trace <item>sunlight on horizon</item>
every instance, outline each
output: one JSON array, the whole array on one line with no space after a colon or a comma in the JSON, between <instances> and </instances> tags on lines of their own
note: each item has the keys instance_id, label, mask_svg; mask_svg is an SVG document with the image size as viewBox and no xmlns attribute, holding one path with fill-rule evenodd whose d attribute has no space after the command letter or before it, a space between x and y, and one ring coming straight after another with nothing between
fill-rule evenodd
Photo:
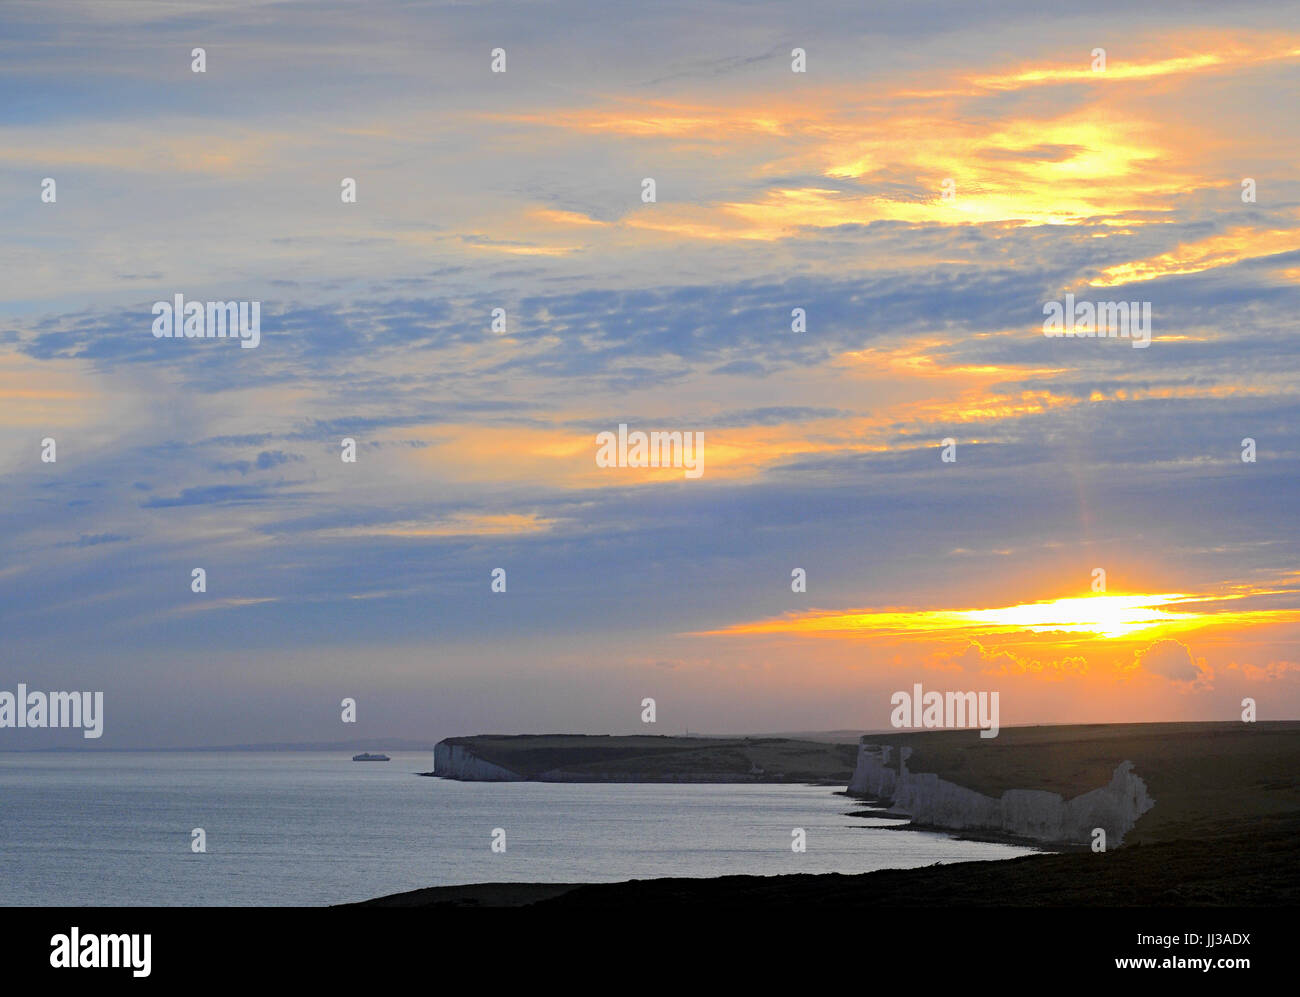
<instances>
[{"instance_id":1,"label":"sunlight on horizon","mask_svg":"<svg viewBox=\"0 0 1300 997\"><path fill-rule=\"evenodd\" d=\"M856 637L911 637L1021 633L1086 633L1109 641L1149 631L1165 634L1220 625L1238 626L1300 622L1300 610L1290 608L1199 611L1172 611L1166 607L1187 603L1209 604L1272 594L1276 591L1265 590L1221 596L1174 593L1133 593L1074 596L994 608L929 610L887 608L879 610L863 609L837 612L817 610L697 632L692 636L739 636L769 634Z\"/></svg>"},{"instance_id":2,"label":"sunlight on horizon","mask_svg":"<svg viewBox=\"0 0 1300 997\"><path fill-rule=\"evenodd\" d=\"M973 621L1009 625L1035 632L1090 632L1105 638L1116 638L1167 623L1197 619L1200 613L1173 613L1154 607L1196 599L1195 597L1175 593L1152 595L1129 594L1121 595L1096 594L1082 597L1071 597L996 609L968 611L957 615Z\"/></svg>"}]
</instances>

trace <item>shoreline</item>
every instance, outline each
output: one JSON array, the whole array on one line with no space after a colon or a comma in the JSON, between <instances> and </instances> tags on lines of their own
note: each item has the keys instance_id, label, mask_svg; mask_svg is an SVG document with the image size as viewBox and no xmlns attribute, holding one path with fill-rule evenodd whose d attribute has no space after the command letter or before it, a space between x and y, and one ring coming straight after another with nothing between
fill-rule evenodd
<instances>
[{"instance_id":1,"label":"shoreline","mask_svg":"<svg viewBox=\"0 0 1300 997\"><path fill-rule=\"evenodd\" d=\"M1055 855L1067 850L1076 850L1064 844L1059 851L1049 844L1008 834L952 831L943 828L915 824L908 815L876 807L844 813L851 818L878 818L886 816L904 822L892 827L861 825L861 829L918 832L938 834L953 840L1010 845L1034 850L1035 855L969 861L933 863L929 865L880 869L865 873L758 874L688 877L669 876L617 881L612 883L577 882L555 883L529 882L493 882L427 887L334 906L347 907L524 907L552 902L580 890L609 888L635 890L681 884L688 891L696 888L706 893L716 884L742 883L761 880L812 881L858 880L883 874L903 874L961 866L984 865L998 866L1042 855ZM857 797L842 789L832 794L863 803L877 802ZM802 783L819 788L840 785L836 783ZM444 777L429 773L415 773L422 776Z\"/></svg>"},{"instance_id":2,"label":"shoreline","mask_svg":"<svg viewBox=\"0 0 1300 997\"><path fill-rule=\"evenodd\" d=\"M830 783L847 804L840 812L886 830L929 832L951 839L1017 846L1031 852L1012 858L844 874L735 875L713 878L666 878L603 884L490 884L427 888L367 901L370 905L435 906L521 905L616 907L648 904L914 906L1237 906L1300 905L1300 722L1262 721L1009 728L992 744L967 731L910 732L871 738L864 762L867 779ZM574 774L575 766L538 763L529 774ZM903 774L909 775L897 805L891 793ZM605 778L629 767L618 761L599 773ZM1005 830L1007 826L1044 833L1040 839ZM1079 834L1075 841L1050 841L1064 831ZM523 748L537 741L508 740L505 747ZM666 764L653 772L653 782L670 770ZM793 783L827 786L806 777ZM1078 829L1104 829L1104 838ZM596 744L616 747L614 738ZM566 782L609 781L566 778Z\"/></svg>"},{"instance_id":3,"label":"shoreline","mask_svg":"<svg viewBox=\"0 0 1300 997\"><path fill-rule=\"evenodd\" d=\"M336 906L431 908L523 907L632 910L648 908L680 909L685 905L723 909L838 907L902 908L967 907L1164 907L1195 908L1300 906L1300 817L1262 822L1238 819L1230 832L1214 840L1192 839L1129 845L1101 855L1087 851L1044 852L1002 860L958 862L854 874L737 875L693 878L672 877L604 883L489 883L428 887Z\"/></svg>"},{"instance_id":4,"label":"shoreline","mask_svg":"<svg viewBox=\"0 0 1300 997\"><path fill-rule=\"evenodd\" d=\"M607 777L577 777L533 778L510 780L488 780L465 778L432 771L411 773L420 777L435 778L458 783L522 782L567 785L756 785L778 786L803 785L820 788L839 787L845 783L840 779L811 780L802 778L787 778L752 776L737 776L715 773L702 774L696 778L678 775L654 777L621 772Z\"/></svg>"},{"instance_id":5,"label":"shoreline","mask_svg":"<svg viewBox=\"0 0 1300 997\"><path fill-rule=\"evenodd\" d=\"M1037 852L1054 854L1089 850L1087 845L1069 841L1053 842L998 831L970 829L956 830L937 825L918 823L906 812L892 810L882 806L848 812L845 816L863 819L889 820L899 822L893 825L871 827L878 830L938 833L954 840L1010 845L1032 849ZM882 803L878 800L870 800L848 794L841 794L870 803ZM1011 861L1009 859L989 861Z\"/></svg>"}]
</instances>

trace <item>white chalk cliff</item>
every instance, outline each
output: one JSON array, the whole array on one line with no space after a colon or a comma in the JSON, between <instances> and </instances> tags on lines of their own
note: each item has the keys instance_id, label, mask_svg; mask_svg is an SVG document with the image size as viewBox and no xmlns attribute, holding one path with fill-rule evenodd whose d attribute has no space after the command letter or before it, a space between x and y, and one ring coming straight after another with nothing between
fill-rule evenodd
<instances>
[{"instance_id":1,"label":"white chalk cliff","mask_svg":"<svg viewBox=\"0 0 1300 997\"><path fill-rule=\"evenodd\" d=\"M1105 828L1107 848L1120 845L1139 817L1155 806L1142 779L1133 773L1133 763L1126 761L1118 765L1108 785L1068 800L1054 792L1021 789L1007 790L998 800L942 779L932 773L913 773L906 767L912 748L901 747L897 769L888 767L894 747L861 742L856 767L847 792L889 803L891 809L908 814L916 824L956 831L992 831L1049 843L1091 843L1094 828Z\"/></svg>"},{"instance_id":2,"label":"white chalk cliff","mask_svg":"<svg viewBox=\"0 0 1300 997\"><path fill-rule=\"evenodd\" d=\"M447 778L471 781L523 781L523 776L509 769L484 760L462 745L440 742L434 746L435 775Z\"/></svg>"}]
</instances>

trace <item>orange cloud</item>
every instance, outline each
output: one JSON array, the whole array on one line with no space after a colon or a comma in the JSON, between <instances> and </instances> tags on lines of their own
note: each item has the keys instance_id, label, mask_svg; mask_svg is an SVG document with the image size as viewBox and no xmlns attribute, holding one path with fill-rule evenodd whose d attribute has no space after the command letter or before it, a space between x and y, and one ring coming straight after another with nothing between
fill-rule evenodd
<instances>
[{"instance_id":1,"label":"orange cloud","mask_svg":"<svg viewBox=\"0 0 1300 997\"><path fill-rule=\"evenodd\" d=\"M1179 82L1195 74L1279 63L1300 57L1300 39L1193 34L1161 42L1125 59L1114 51L1105 73L1059 60L995 73L953 72L950 86L926 91L899 89L883 102L838 85L801 89L798 99L755 93L726 104L621 100L599 106L511 116L509 120L591 136L631 137L678 143L679 152L697 158L701 147L750 178L818 175L834 182L774 185L751 197L673 205L670 199L630 211L622 220L604 225L572 213L532 209L534 217L561 225L650 233L674 239L771 241L793 237L802 230L889 221L929 225L1000 224L1069 224L1149 225L1172 211L1181 192L1222 185L1223 165L1213 161L1227 123L1173 116L1142 106L1106 87L1089 92L1088 103L1054 111L1041 105L993 122L949 98L1056 82L1169 80L1160 96L1176 98ZM954 181L954 197L942 197L944 180Z\"/></svg>"},{"instance_id":2,"label":"orange cloud","mask_svg":"<svg viewBox=\"0 0 1300 997\"><path fill-rule=\"evenodd\" d=\"M1283 229L1262 229L1240 226L1218 235L1194 242L1181 243L1174 249L1145 260L1115 265L1105 268L1100 276L1090 281L1091 286L1108 287L1176 275L1192 274L1234 264L1243 260L1296 251L1300 246L1300 231Z\"/></svg>"},{"instance_id":3,"label":"orange cloud","mask_svg":"<svg viewBox=\"0 0 1300 997\"><path fill-rule=\"evenodd\" d=\"M1280 680L1292 675L1300 674L1300 662L1296 662L1284 660L1273 660L1262 666L1258 666L1248 663L1231 662L1223 668L1227 671L1236 671L1249 681L1271 681Z\"/></svg>"},{"instance_id":4,"label":"orange cloud","mask_svg":"<svg viewBox=\"0 0 1300 997\"><path fill-rule=\"evenodd\" d=\"M1148 80L1217 71L1235 72L1257 65L1300 58L1300 38L1242 34L1227 38L1221 33L1187 33L1162 46L1183 49L1178 55L1161 55L1150 46L1134 55L1132 45L1122 51L1113 47L1107 49L1106 69L1093 71L1091 50L1063 53L1051 62L1024 65L1015 69L992 73L968 75L965 80L971 89L955 91L926 91L926 95L954 93L976 93L979 89L1012 90L1047 84L1074 83L1107 83Z\"/></svg>"},{"instance_id":5,"label":"orange cloud","mask_svg":"<svg viewBox=\"0 0 1300 997\"><path fill-rule=\"evenodd\" d=\"M974 671L1005 676L1036 675L1048 679L1062 679L1068 676L1077 676L1088 672L1088 663L1082 656L1069 656L1056 660L1042 661L1021 656L1006 650L988 650L979 641L971 641L959 650L938 650L927 661L927 667L949 670Z\"/></svg>"},{"instance_id":6,"label":"orange cloud","mask_svg":"<svg viewBox=\"0 0 1300 997\"><path fill-rule=\"evenodd\" d=\"M531 513L475 513L463 512L431 520L416 520L363 526L318 530L317 535L331 538L380 536L414 538L527 534L544 532L554 527L558 521Z\"/></svg>"},{"instance_id":7,"label":"orange cloud","mask_svg":"<svg viewBox=\"0 0 1300 997\"><path fill-rule=\"evenodd\" d=\"M1135 658L1135 666L1148 673L1164 677L1176 683L1208 687L1212 679L1212 670L1207 666L1204 658L1194 658L1190 650L1185 644L1173 639L1162 639L1137 652Z\"/></svg>"},{"instance_id":8,"label":"orange cloud","mask_svg":"<svg viewBox=\"0 0 1300 997\"><path fill-rule=\"evenodd\" d=\"M1060 635L1078 634L1091 638L1123 638L1152 631L1163 633L1192 630L1215 626L1237 626L1300 622L1300 609L1227 610L1193 609L1194 603L1208 607L1209 601L1228 602L1247 596L1210 597L1171 593L1167 594L1113 594L1070 597L1006 607L956 610L868 609L845 611L811 610L774 619L745 622L693 635L705 636L781 634L846 638L918 638L957 634L1004 634L1026 633Z\"/></svg>"}]
</instances>

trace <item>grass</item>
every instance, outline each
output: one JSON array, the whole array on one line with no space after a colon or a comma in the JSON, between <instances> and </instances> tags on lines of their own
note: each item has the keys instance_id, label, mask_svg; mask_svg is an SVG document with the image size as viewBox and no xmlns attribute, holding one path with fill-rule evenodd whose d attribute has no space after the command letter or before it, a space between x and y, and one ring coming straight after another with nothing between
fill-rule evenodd
<instances>
[{"instance_id":1,"label":"grass","mask_svg":"<svg viewBox=\"0 0 1300 997\"><path fill-rule=\"evenodd\" d=\"M530 779L548 778L563 781L665 781L714 778L718 781L833 782L847 784L856 760L856 745L781 738L722 738L655 736L522 735L482 735L448 739L445 743L463 746L481 759L501 766ZM762 770L762 776L750 775L755 766Z\"/></svg>"}]
</instances>

